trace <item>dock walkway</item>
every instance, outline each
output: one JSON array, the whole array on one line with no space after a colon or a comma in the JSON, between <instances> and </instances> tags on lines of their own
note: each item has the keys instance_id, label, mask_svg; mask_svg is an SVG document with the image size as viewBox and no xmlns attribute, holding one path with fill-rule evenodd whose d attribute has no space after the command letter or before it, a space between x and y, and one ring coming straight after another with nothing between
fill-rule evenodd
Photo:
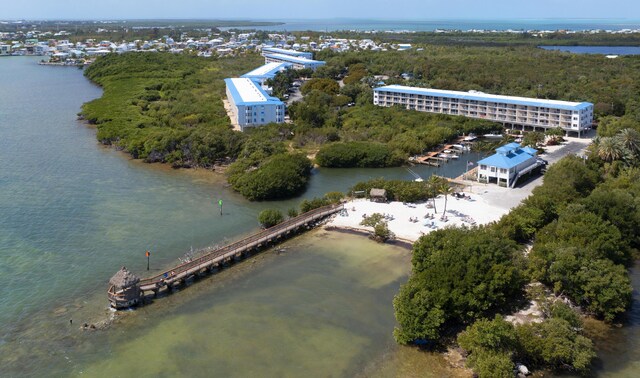
<instances>
[{"instance_id":1,"label":"dock walkway","mask_svg":"<svg viewBox=\"0 0 640 378\"><path fill-rule=\"evenodd\" d=\"M186 280L193 276L204 273L211 269L221 266L226 263L241 257L252 250L261 248L273 243L284 239L304 227L309 228L322 219L338 212L344 208L344 204L335 204L312 210L236 242L228 244L191 261L181 264L150 277L139 280L135 285L134 292L139 292L140 297L144 297L145 292L152 292L157 295L163 287L170 288L177 284ZM134 301L137 305L138 300L123 301L122 292L133 289L130 287L117 289L112 287L108 292L111 306L118 309L129 307Z\"/></svg>"},{"instance_id":2,"label":"dock walkway","mask_svg":"<svg viewBox=\"0 0 640 378\"><path fill-rule=\"evenodd\" d=\"M463 142L464 138L459 136L456 140L451 143L439 146L436 150L428 152L420 156L417 156L413 161L417 163L439 167L441 163L446 163L451 157L441 157L441 156L445 150L455 150L459 152L464 152L464 150L457 149L455 145L458 145Z\"/></svg>"}]
</instances>

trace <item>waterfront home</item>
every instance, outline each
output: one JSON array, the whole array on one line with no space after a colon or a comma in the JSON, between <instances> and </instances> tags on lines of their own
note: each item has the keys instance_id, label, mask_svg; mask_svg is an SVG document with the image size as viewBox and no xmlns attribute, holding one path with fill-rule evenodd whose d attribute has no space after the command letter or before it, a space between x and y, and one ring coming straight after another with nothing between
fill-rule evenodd
<instances>
[{"instance_id":1,"label":"waterfront home","mask_svg":"<svg viewBox=\"0 0 640 378\"><path fill-rule=\"evenodd\" d=\"M7 55L11 55L11 45L6 44L2 44L1 46L0 44L0 56Z\"/></svg>"},{"instance_id":2,"label":"waterfront home","mask_svg":"<svg viewBox=\"0 0 640 378\"><path fill-rule=\"evenodd\" d=\"M510 143L496 149L496 154L483 159L478 162L477 178L479 182L486 183L496 183L501 186L512 188L520 177L544 165L536 156L537 152L535 149L528 147L522 147L517 143Z\"/></svg>"}]
</instances>

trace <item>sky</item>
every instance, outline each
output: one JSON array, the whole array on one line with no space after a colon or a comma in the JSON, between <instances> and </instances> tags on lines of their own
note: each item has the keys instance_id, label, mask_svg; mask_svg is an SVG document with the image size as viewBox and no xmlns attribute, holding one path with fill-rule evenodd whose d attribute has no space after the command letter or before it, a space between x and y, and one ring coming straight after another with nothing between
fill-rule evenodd
<instances>
[{"instance_id":1,"label":"sky","mask_svg":"<svg viewBox=\"0 0 640 378\"><path fill-rule=\"evenodd\" d=\"M30 0L26 1L6 1L0 8L0 19L100 19L186 19L190 18L207 19L314 19L341 18L367 18L401 20L484 19L494 20L511 19L570 18L600 19L609 18L620 19L640 17L640 1L634 0L431 0L280 0L273 1L257 0L68 0Z\"/></svg>"}]
</instances>

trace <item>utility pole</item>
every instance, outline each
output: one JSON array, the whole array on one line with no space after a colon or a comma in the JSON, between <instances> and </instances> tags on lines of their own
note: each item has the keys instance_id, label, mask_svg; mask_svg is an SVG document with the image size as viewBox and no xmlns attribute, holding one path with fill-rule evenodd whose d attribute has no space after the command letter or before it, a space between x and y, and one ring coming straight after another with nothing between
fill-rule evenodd
<instances>
[{"instance_id":1,"label":"utility pole","mask_svg":"<svg viewBox=\"0 0 640 378\"><path fill-rule=\"evenodd\" d=\"M145 254L145 255L147 258L147 271L149 271L150 267L150 252L148 249Z\"/></svg>"}]
</instances>

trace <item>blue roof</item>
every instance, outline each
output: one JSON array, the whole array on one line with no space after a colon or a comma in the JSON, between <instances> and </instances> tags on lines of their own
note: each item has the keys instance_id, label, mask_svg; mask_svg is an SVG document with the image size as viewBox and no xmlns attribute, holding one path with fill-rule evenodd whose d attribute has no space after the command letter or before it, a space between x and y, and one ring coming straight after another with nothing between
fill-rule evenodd
<instances>
[{"instance_id":1,"label":"blue roof","mask_svg":"<svg viewBox=\"0 0 640 378\"><path fill-rule=\"evenodd\" d=\"M397 85L390 85L377 88L373 91L386 92L393 92L413 94L470 100L489 102L496 102L517 105L532 106L575 111L585 109L594 105L588 102L580 102L582 103L554 100L540 99L510 96L488 94L475 91L465 92L413 87Z\"/></svg>"},{"instance_id":2,"label":"blue roof","mask_svg":"<svg viewBox=\"0 0 640 378\"><path fill-rule=\"evenodd\" d=\"M519 143L510 143L508 144L496 149L497 153L482 160L478 161L478 165L482 165L493 166L499 168L510 169L534 157L536 151L530 147L521 148ZM534 153L529 153L533 151Z\"/></svg>"},{"instance_id":3,"label":"blue roof","mask_svg":"<svg viewBox=\"0 0 640 378\"><path fill-rule=\"evenodd\" d=\"M292 63L283 62L281 63L268 63L249 72L241 76L242 78L261 79L269 79L274 78L277 73L286 69L292 66Z\"/></svg>"},{"instance_id":4,"label":"blue roof","mask_svg":"<svg viewBox=\"0 0 640 378\"><path fill-rule=\"evenodd\" d=\"M283 54L291 56L302 57L311 56L312 53L308 52L303 52L295 50L285 49L274 47L265 47L261 50L264 52Z\"/></svg>"},{"instance_id":5,"label":"blue roof","mask_svg":"<svg viewBox=\"0 0 640 378\"><path fill-rule=\"evenodd\" d=\"M251 84L251 89L253 92L254 97L261 97L258 95L262 95L263 100L251 101L245 101L240 93L240 91L235 84L232 78L224 79L227 87L233 98L233 101L237 107L237 105L243 105L247 106L262 105L270 104L281 105L285 104L276 97L269 96L262 88L253 81L249 79L245 79Z\"/></svg>"},{"instance_id":6,"label":"blue roof","mask_svg":"<svg viewBox=\"0 0 640 378\"><path fill-rule=\"evenodd\" d=\"M302 64L309 64L324 65L325 63L324 61L320 61L292 56L290 56L282 54L265 54L264 56L269 58L281 60L286 62Z\"/></svg>"}]
</instances>

